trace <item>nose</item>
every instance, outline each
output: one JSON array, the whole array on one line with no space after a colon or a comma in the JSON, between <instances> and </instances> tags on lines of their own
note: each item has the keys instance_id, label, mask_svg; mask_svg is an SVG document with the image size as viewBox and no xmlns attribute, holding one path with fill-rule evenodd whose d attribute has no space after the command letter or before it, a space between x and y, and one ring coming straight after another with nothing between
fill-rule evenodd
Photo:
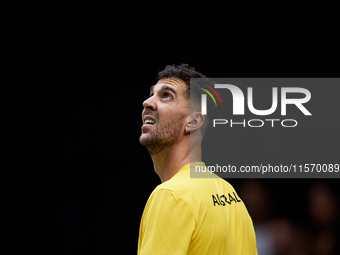
<instances>
[{"instance_id":1,"label":"nose","mask_svg":"<svg viewBox=\"0 0 340 255\"><path fill-rule=\"evenodd\" d=\"M150 97L143 102L143 106L145 110L146 109L156 110L156 103L154 97L155 96L152 96Z\"/></svg>"}]
</instances>

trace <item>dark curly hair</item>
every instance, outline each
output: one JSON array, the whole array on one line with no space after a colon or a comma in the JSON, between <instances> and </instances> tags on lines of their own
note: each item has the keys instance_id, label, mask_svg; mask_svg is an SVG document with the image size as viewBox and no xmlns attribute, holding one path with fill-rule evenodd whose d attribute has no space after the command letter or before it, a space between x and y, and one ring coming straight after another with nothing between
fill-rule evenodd
<instances>
[{"instance_id":1,"label":"dark curly hair","mask_svg":"<svg viewBox=\"0 0 340 255\"><path fill-rule=\"evenodd\" d=\"M159 72L156 77L156 82L164 78L177 78L183 81L187 84L187 96L190 97L190 78L206 78L206 76L195 70L195 68L183 63L184 64L177 65L175 64L171 65L167 65L165 69Z\"/></svg>"}]
</instances>

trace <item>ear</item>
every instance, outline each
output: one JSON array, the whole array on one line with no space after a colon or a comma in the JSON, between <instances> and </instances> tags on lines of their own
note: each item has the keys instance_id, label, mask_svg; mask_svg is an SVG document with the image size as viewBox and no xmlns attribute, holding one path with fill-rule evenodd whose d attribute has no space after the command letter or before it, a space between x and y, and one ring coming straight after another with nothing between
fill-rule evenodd
<instances>
[{"instance_id":1,"label":"ear","mask_svg":"<svg viewBox=\"0 0 340 255\"><path fill-rule=\"evenodd\" d=\"M190 118L185 127L186 133L193 132L199 129L203 125L204 121L204 115L203 115L199 112L193 112L190 114Z\"/></svg>"}]
</instances>

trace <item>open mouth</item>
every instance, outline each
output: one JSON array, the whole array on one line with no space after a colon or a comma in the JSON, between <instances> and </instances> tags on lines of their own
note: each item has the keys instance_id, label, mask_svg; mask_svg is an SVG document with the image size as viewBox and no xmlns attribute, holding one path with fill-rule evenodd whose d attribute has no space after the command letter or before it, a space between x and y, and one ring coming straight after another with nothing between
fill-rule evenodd
<instances>
[{"instance_id":1,"label":"open mouth","mask_svg":"<svg viewBox=\"0 0 340 255\"><path fill-rule=\"evenodd\" d=\"M149 119L145 119L147 120L144 120L144 124L149 124L153 125L155 123L154 120Z\"/></svg>"}]
</instances>

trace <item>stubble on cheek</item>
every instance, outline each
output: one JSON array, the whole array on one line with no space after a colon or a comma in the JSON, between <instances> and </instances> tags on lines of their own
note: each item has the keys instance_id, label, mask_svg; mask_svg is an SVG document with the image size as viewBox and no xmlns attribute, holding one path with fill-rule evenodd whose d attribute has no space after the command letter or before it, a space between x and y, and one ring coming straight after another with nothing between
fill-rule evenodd
<instances>
[{"instance_id":1,"label":"stubble on cheek","mask_svg":"<svg viewBox=\"0 0 340 255\"><path fill-rule=\"evenodd\" d=\"M165 124L159 124L159 126L152 132L146 138L140 139L140 143L146 147L149 151L151 155L154 155L159 153L163 151L167 148L169 148L174 144L175 144L178 139L180 136L183 125L181 120L174 120L176 121L172 121Z\"/></svg>"}]
</instances>

